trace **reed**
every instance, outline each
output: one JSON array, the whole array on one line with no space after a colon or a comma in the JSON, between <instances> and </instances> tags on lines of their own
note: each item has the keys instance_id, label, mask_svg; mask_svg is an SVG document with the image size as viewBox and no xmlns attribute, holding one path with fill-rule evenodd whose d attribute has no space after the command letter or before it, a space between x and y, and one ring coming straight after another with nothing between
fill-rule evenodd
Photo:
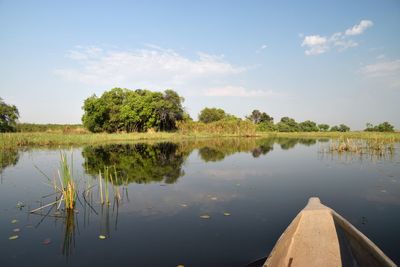
<instances>
[{"instance_id":1,"label":"reed","mask_svg":"<svg viewBox=\"0 0 400 267\"><path fill-rule=\"evenodd\" d=\"M72 171L73 165L73 159L71 154L71 167L69 164L65 153L61 153L60 168L58 171L58 175L60 184L57 183L57 179L54 179L54 187L56 191L61 193L61 199L64 201L66 210L72 210L75 208L77 193L77 188L73 176Z\"/></svg>"},{"instance_id":2,"label":"reed","mask_svg":"<svg viewBox=\"0 0 400 267\"><path fill-rule=\"evenodd\" d=\"M364 139L366 140L358 139L342 138L338 139L332 140L329 146L329 152L333 152L342 153L347 152L351 153L372 155L379 156L390 156L394 154L395 148L394 146L395 142L394 140L377 138L373 139Z\"/></svg>"}]
</instances>

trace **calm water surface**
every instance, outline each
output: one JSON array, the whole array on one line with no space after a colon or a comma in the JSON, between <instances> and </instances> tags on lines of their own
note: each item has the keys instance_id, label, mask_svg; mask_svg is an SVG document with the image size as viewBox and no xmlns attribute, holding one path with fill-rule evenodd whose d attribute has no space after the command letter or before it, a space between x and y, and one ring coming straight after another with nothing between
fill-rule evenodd
<instances>
[{"instance_id":1,"label":"calm water surface","mask_svg":"<svg viewBox=\"0 0 400 267\"><path fill-rule=\"evenodd\" d=\"M73 169L79 183L79 199L75 212L67 213L52 206L34 214L28 214L30 210L55 201L52 189L45 175L51 178L56 177L60 158L60 149L53 149L0 152L0 266L176 266L180 264L187 266L242 266L269 253L280 235L311 196L319 196L322 202L333 208L369 237L390 257L399 265L400 261L400 171L399 143L393 155L379 158L371 155L330 154L323 152L330 140L285 139L227 139L217 140L207 139L193 142L138 144L114 144L76 148L67 151L68 155L73 155ZM98 190L98 173L106 166L117 172L118 181L110 186L110 205L101 205ZM121 201L114 201L113 189L120 193ZM8 240L15 233L20 237L15 240ZM107 236L105 240L100 240L99 235ZM208 214L208 219L200 218Z\"/></svg>"}]
</instances>

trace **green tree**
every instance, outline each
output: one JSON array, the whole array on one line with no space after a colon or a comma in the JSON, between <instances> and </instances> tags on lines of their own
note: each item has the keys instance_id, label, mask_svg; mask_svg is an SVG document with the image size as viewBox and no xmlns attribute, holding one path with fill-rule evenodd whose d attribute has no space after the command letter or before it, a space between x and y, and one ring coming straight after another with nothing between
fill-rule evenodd
<instances>
[{"instance_id":1,"label":"green tree","mask_svg":"<svg viewBox=\"0 0 400 267\"><path fill-rule=\"evenodd\" d=\"M363 131L367 131L384 132L394 132L394 126L392 125L388 122L384 122L378 125L374 126L370 123L367 123L367 128Z\"/></svg>"},{"instance_id":2,"label":"green tree","mask_svg":"<svg viewBox=\"0 0 400 267\"><path fill-rule=\"evenodd\" d=\"M84 114L82 118L83 124L86 128L93 132L100 132L104 131L108 132L127 131L125 132L140 131L145 131L151 128L158 130L165 131L176 129L176 121L184 119L184 111L182 105L184 99L175 92L169 89L162 92L154 92L147 90L138 89L134 91L128 89L114 88L109 91L104 92L100 98L94 95L86 99L83 106Z\"/></svg>"},{"instance_id":3,"label":"green tree","mask_svg":"<svg viewBox=\"0 0 400 267\"><path fill-rule=\"evenodd\" d=\"M338 132L339 130L339 126L335 126L337 125L333 126L332 126L330 130L332 132Z\"/></svg>"},{"instance_id":4,"label":"green tree","mask_svg":"<svg viewBox=\"0 0 400 267\"><path fill-rule=\"evenodd\" d=\"M344 124L340 124L339 127L338 131L339 130L341 132L346 132L350 131L350 127L348 127L348 126Z\"/></svg>"},{"instance_id":5,"label":"green tree","mask_svg":"<svg viewBox=\"0 0 400 267\"><path fill-rule=\"evenodd\" d=\"M223 109L217 108L207 108L207 107L202 110L201 111L198 117L200 122L208 123L218 121L223 119L227 117L228 115Z\"/></svg>"},{"instance_id":6,"label":"green tree","mask_svg":"<svg viewBox=\"0 0 400 267\"><path fill-rule=\"evenodd\" d=\"M295 132L299 131L299 126L297 122L293 119L288 117L282 117L280 122L276 125L279 132Z\"/></svg>"},{"instance_id":7,"label":"green tree","mask_svg":"<svg viewBox=\"0 0 400 267\"><path fill-rule=\"evenodd\" d=\"M325 132L329 130L330 126L327 124L318 124L318 127L320 131Z\"/></svg>"},{"instance_id":8,"label":"green tree","mask_svg":"<svg viewBox=\"0 0 400 267\"><path fill-rule=\"evenodd\" d=\"M14 105L10 105L5 103L1 97L0 99L0 132L12 132L16 131L17 121L19 117L19 112L16 106Z\"/></svg>"},{"instance_id":9,"label":"green tree","mask_svg":"<svg viewBox=\"0 0 400 267\"><path fill-rule=\"evenodd\" d=\"M273 117L270 116L264 112L260 112L259 110L253 110L251 114L248 116L246 116L246 120L247 119L251 121L256 124L263 123L273 123Z\"/></svg>"},{"instance_id":10,"label":"green tree","mask_svg":"<svg viewBox=\"0 0 400 267\"><path fill-rule=\"evenodd\" d=\"M315 122L308 120L305 121L300 123L299 126L300 131L307 132L315 132L319 131L319 129L316 124Z\"/></svg>"},{"instance_id":11,"label":"green tree","mask_svg":"<svg viewBox=\"0 0 400 267\"><path fill-rule=\"evenodd\" d=\"M332 126L330 130L332 132L346 132L350 131L350 127L348 127L348 126L344 124L340 124L339 126Z\"/></svg>"}]
</instances>

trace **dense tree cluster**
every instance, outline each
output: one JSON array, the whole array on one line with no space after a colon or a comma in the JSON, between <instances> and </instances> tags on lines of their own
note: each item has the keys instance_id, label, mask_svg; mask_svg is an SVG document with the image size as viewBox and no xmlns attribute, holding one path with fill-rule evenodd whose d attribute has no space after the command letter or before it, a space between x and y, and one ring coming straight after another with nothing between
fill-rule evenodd
<instances>
[{"instance_id":1,"label":"dense tree cluster","mask_svg":"<svg viewBox=\"0 0 400 267\"><path fill-rule=\"evenodd\" d=\"M82 119L83 125L92 132L114 132L123 131L130 132L137 131L142 132L152 128L156 130L166 131L175 129L175 122L184 119L185 113L182 106L183 98L172 90L166 90L163 92L154 92L147 90L138 89L133 91L128 89L116 88L104 92L100 98L94 95L86 99L83 106L84 112Z\"/></svg>"},{"instance_id":2,"label":"dense tree cluster","mask_svg":"<svg viewBox=\"0 0 400 267\"><path fill-rule=\"evenodd\" d=\"M290 132L307 132L330 131L336 131L345 132L351 129L347 126L343 124L336 126L331 127L327 124L316 124L315 122L308 120L299 123L295 121L295 119L288 117L282 117L278 123L274 124L273 122L273 118L264 112L260 112L259 110L253 110L253 112L248 116L245 117L257 124L257 130L262 131L267 131Z\"/></svg>"},{"instance_id":3,"label":"dense tree cluster","mask_svg":"<svg viewBox=\"0 0 400 267\"><path fill-rule=\"evenodd\" d=\"M236 117L235 116L225 112L223 109L217 108L207 108L207 107L202 110L201 110L199 115L198 116L199 121L205 123L209 123L218 121L223 120L236 120L240 119Z\"/></svg>"},{"instance_id":4,"label":"dense tree cluster","mask_svg":"<svg viewBox=\"0 0 400 267\"><path fill-rule=\"evenodd\" d=\"M370 123L367 123L367 129L366 127L365 131L382 132L394 132L394 126L392 125L388 122L384 122L378 125L374 126Z\"/></svg>"},{"instance_id":5,"label":"dense tree cluster","mask_svg":"<svg viewBox=\"0 0 400 267\"><path fill-rule=\"evenodd\" d=\"M1 97L0 98L0 132L12 132L16 131L17 121L19 117L19 112L16 106L14 105L10 105L5 103Z\"/></svg>"}]
</instances>

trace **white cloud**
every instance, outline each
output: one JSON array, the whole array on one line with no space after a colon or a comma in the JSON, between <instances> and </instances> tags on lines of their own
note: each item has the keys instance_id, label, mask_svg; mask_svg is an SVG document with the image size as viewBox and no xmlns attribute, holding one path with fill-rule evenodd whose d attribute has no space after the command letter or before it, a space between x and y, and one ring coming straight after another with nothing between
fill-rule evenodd
<instances>
[{"instance_id":1,"label":"white cloud","mask_svg":"<svg viewBox=\"0 0 400 267\"><path fill-rule=\"evenodd\" d=\"M366 65L361 69L363 73L370 77L379 77L394 76L398 76L400 79L400 59L396 59L398 60L380 62Z\"/></svg>"},{"instance_id":2,"label":"white cloud","mask_svg":"<svg viewBox=\"0 0 400 267\"><path fill-rule=\"evenodd\" d=\"M328 42L327 38L319 36L320 35L313 35L309 36L306 36L303 41L301 45L303 48L304 46L308 48L305 52L306 55L316 55L321 54L325 52L329 49L329 47L327 43Z\"/></svg>"},{"instance_id":3,"label":"white cloud","mask_svg":"<svg viewBox=\"0 0 400 267\"><path fill-rule=\"evenodd\" d=\"M347 35L357 35L361 34L368 28L373 26L373 22L369 20L363 20L358 24L354 25L353 27L346 30L345 33Z\"/></svg>"},{"instance_id":4,"label":"white cloud","mask_svg":"<svg viewBox=\"0 0 400 267\"><path fill-rule=\"evenodd\" d=\"M259 49L256 50L256 53L261 53L262 51L263 50L267 48L268 46L265 44L264 44L260 46Z\"/></svg>"},{"instance_id":5,"label":"white cloud","mask_svg":"<svg viewBox=\"0 0 400 267\"><path fill-rule=\"evenodd\" d=\"M235 77L248 70L249 68L234 65L228 62L221 56L217 56L199 52L194 60L183 56L173 50L161 48L152 44L146 45L146 49L138 49L129 51L109 50L92 46L87 47L79 46L67 53L66 57L75 62L76 66L72 68L62 68L55 70L56 74L68 80L92 86L97 86L102 88L123 87L134 89L139 88L144 88L156 90L163 90L167 88L171 88L185 95L224 96L247 97L269 97L277 94L271 91L257 90L250 90L243 87L231 85ZM264 49L268 46L263 44L260 49Z\"/></svg>"},{"instance_id":6,"label":"white cloud","mask_svg":"<svg viewBox=\"0 0 400 267\"><path fill-rule=\"evenodd\" d=\"M343 51L349 48L352 48L358 46L358 43L348 37L350 35L357 35L362 33L367 28L373 25L372 21L366 20L362 20L359 24L350 29L347 29L345 33L339 32L334 33L328 37L325 36L315 35L304 36L301 46L306 48L305 53L307 55L317 55L322 54L334 48L335 48L339 51ZM303 35L300 36L302 39Z\"/></svg>"},{"instance_id":7,"label":"white cloud","mask_svg":"<svg viewBox=\"0 0 400 267\"><path fill-rule=\"evenodd\" d=\"M257 90L247 90L246 88L238 86L234 86L228 85L229 86L216 87L205 90L205 95L208 96L225 96L246 97L269 97L277 95L277 94L270 90L269 91Z\"/></svg>"},{"instance_id":8,"label":"white cloud","mask_svg":"<svg viewBox=\"0 0 400 267\"><path fill-rule=\"evenodd\" d=\"M145 49L140 49L124 51L120 50L106 50L95 46L85 47L79 46L68 52L67 57L77 63L74 68L62 68L55 70L56 74L68 80L77 82L93 86L110 87L115 86L133 88L145 88L162 90L168 88L185 88L181 90L189 90L196 87L198 83L210 83L214 78L219 80L239 74L245 71L245 67L236 66L228 62L221 56L217 56L204 53L198 53L194 59L183 56L172 50L168 49L163 49L154 45L147 45Z\"/></svg>"},{"instance_id":9,"label":"white cloud","mask_svg":"<svg viewBox=\"0 0 400 267\"><path fill-rule=\"evenodd\" d=\"M380 60L376 63L364 65L361 69L361 73L365 75L366 77L374 80L380 82L384 86L395 88L400 88L400 58L395 60L388 60L384 61Z\"/></svg>"}]
</instances>

